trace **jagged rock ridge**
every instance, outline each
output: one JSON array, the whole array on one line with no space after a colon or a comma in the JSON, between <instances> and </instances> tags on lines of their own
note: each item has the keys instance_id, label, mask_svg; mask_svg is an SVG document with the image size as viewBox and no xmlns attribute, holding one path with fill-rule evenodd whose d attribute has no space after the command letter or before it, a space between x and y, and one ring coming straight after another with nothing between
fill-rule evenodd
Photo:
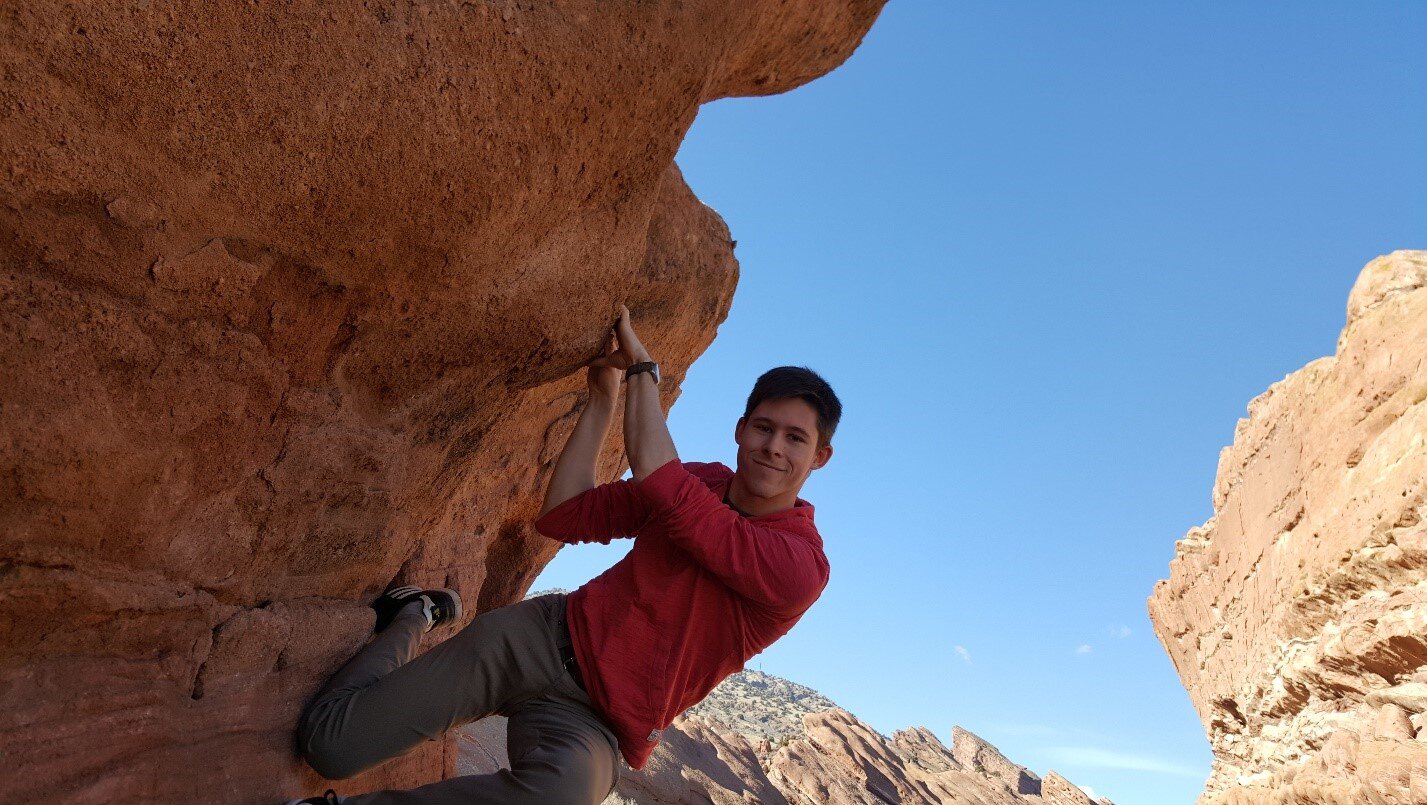
<instances>
[{"instance_id":1,"label":"jagged rock ridge","mask_svg":"<svg viewBox=\"0 0 1427 805\"><path fill-rule=\"evenodd\" d=\"M327 787L294 758L291 732L300 704L366 637L372 618L364 603L394 579L459 588L473 613L516 600L557 548L528 527L583 393L578 367L601 347L618 304L627 301L664 370L665 406L726 315L738 273L728 229L685 185L672 159L701 102L731 95L779 93L833 69L854 50L883 0L601 3L374 2L339 8L306 0L283 5L202 3L78 4L40 0L7 6L0 23L0 433L0 752L13 772L0 779L4 801L275 801ZM352 789L415 785L455 771L455 742L426 747L349 785ZM601 459L600 477L617 478L624 463L615 443Z\"/></svg>"},{"instance_id":2,"label":"jagged rock ridge","mask_svg":"<svg viewBox=\"0 0 1427 805\"><path fill-rule=\"evenodd\" d=\"M1204 724L1215 756L1201 803L1427 803L1427 522L1427 252L1400 251L1374 260L1363 269L1348 299L1347 321L1334 355L1311 362L1254 399L1221 458L1213 491L1214 517L1177 542L1169 579L1157 583L1148 604L1155 628Z\"/></svg>"},{"instance_id":3,"label":"jagged rock ridge","mask_svg":"<svg viewBox=\"0 0 1427 805\"><path fill-rule=\"evenodd\" d=\"M779 677L746 670L727 678L704 702L684 714L668 729L646 768L637 772L625 766L611 803L618 805L697 802L802 805L901 803L971 803L975 805L1114 805L1108 798L1094 800L1053 770L1043 778L1005 758L996 748L965 729L955 726L950 750L923 726L899 731L890 740L842 708L808 711L810 702L831 702L814 690ZM505 752L505 719L493 718L468 726L463 733L459 766L461 773L488 773L509 765ZM734 714L737 729L716 717Z\"/></svg>"},{"instance_id":4,"label":"jagged rock ridge","mask_svg":"<svg viewBox=\"0 0 1427 805\"><path fill-rule=\"evenodd\" d=\"M806 735L804 715L835 709L838 705L811 688L753 669L745 669L727 678L701 702L688 710L687 715L719 723L751 740L767 739L773 742Z\"/></svg>"}]
</instances>

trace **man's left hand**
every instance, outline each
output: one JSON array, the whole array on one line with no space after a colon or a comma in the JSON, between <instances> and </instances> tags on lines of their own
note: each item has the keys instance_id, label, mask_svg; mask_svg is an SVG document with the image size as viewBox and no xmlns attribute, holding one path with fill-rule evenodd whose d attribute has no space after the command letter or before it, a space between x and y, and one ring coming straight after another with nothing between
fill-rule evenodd
<instances>
[{"instance_id":1,"label":"man's left hand","mask_svg":"<svg viewBox=\"0 0 1427 805\"><path fill-rule=\"evenodd\" d=\"M628 308L622 305L620 316L615 325L614 329L619 348L615 351L593 361L588 366L596 366L611 367L623 370L637 363L653 360L649 353L637 336L633 329Z\"/></svg>"},{"instance_id":2,"label":"man's left hand","mask_svg":"<svg viewBox=\"0 0 1427 805\"><path fill-rule=\"evenodd\" d=\"M630 313L627 307L622 304L620 317L615 328L620 345L620 349L629 357L631 364L653 360L649 353L635 333L631 322Z\"/></svg>"}]
</instances>

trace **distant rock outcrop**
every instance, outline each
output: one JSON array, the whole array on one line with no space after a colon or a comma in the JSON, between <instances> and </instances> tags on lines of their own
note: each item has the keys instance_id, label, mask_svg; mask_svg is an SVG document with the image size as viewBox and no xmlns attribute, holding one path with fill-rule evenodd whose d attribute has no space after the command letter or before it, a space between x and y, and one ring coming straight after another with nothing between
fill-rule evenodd
<instances>
[{"instance_id":1,"label":"distant rock outcrop","mask_svg":"<svg viewBox=\"0 0 1427 805\"><path fill-rule=\"evenodd\" d=\"M809 688L778 677L747 670L726 679L703 703L674 722L644 770L624 769L610 805L655 805L698 802L732 805L754 802L764 805L854 805L964 803L971 805L1114 805L1108 799L1094 800L1054 772L1047 773L1048 792L1038 776L1004 758L997 749L959 726L953 729L953 749L948 749L929 730L919 727L897 732L891 740ZM504 746L504 719L493 718L465 728L459 762L462 773L488 773L507 765ZM813 702L828 702L830 709L811 711L804 709Z\"/></svg>"},{"instance_id":2,"label":"distant rock outcrop","mask_svg":"<svg viewBox=\"0 0 1427 805\"><path fill-rule=\"evenodd\" d=\"M963 768L971 769L998 780L1011 792L1017 794L1040 794L1042 780L1023 767L1008 760L993 746L966 730L956 727L953 731L952 758Z\"/></svg>"},{"instance_id":3,"label":"distant rock outcrop","mask_svg":"<svg viewBox=\"0 0 1427 805\"><path fill-rule=\"evenodd\" d=\"M517 600L559 546L528 527L585 388L579 367L602 347L619 304L626 301L663 372L665 407L727 313L738 274L729 230L688 188L672 160L701 103L725 96L780 93L833 69L853 52L884 0L688 0L613 4L480 2L81 3L36 0L5 6L0 35L0 546L0 801L273 801L326 786L295 758L292 731L301 703L367 637L373 616L365 604L393 579L459 588L471 614ZM455 743L438 741L347 785L353 790L431 782L455 771ZM624 465L616 439L601 459L600 477L616 478Z\"/></svg>"},{"instance_id":4,"label":"distant rock outcrop","mask_svg":"<svg viewBox=\"0 0 1427 805\"><path fill-rule=\"evenodd\" d=\"M1214 517L1178 541L1168 580L1157 583L1148 603L1152 620L1206 728L1215 759L1201 802L1206 804L1371 803L1427 803L1427 519L1427 252L1395 252L1368 263L1352 290L1336 355L1313 361L1253 400L1221 458L1213 492Z\"/></svg>"},{"instance_id":5,"label":"distant rock outcrop","mask_svg":"<svg viewBox=\"0 0 1427 805\"><path fill-rule=\"evenodd\" d=\"M686 715L716 721L728 728L754 740L760 737L773 741L805 734L804 716L837 708L835 703L811 688L753 669L746 669L727 678L701 702L688 710Z\"/></svg>"}]
</instances>

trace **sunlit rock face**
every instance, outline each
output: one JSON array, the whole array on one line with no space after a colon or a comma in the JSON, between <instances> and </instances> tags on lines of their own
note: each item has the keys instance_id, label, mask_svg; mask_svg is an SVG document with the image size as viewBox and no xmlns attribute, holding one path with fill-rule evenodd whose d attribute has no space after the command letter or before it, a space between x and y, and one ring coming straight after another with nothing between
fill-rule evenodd
<instances>
[{"instance_id":1,"label":"sunlit rock face","mask_svg":"<svg viewBox=\"0 0 1427 805\"><path fill-rule=\"evenodd\" d=\"M518 599L555 550L528 526L582 396L580 365L600 350L619 304L627 302L664 375L665 406L726 315L738 274L727 227L689 191L671 161L701 102L730 95L779 93L831 70L849 55L878 13L882 0L603 3L377 2L348 6L197 3L71 4L39 0L5 8L0 111L0 605L0 800L15 801L274 801L326 787L294 757L291 732L300 706L370 632L369 600L395 578L459 588L470 614ZM345 785L354 791L432 781L455 771L456 744L448 739ZM607 480L625 465L614 443L599 468Z\"/></svg>"},{"instance_id":2,"label":"sunlit rock face","mask_svg":"<svg viewBox=\"0 0 1427 805\"><path fill-rule=\"evenodd\" d=\"M1215 517L1177 543L1169 580L1158 582L1148 603L1153 622L1206 728L1216 758L1201 803L1427 803L1427 514L1427 252L1400 252L1374 260L1362 271L1348 299L1347 321L1334 356L1315 360L1249 403L1249 418L1239 421L1233 445L1222 452L1213 494Z\"/></svg>"}]
</instances>

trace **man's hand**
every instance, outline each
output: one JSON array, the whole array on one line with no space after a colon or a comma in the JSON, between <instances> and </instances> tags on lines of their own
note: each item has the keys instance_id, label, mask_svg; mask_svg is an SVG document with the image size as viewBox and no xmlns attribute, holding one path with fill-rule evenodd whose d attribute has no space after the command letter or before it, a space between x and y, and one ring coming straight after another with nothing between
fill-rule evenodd
<instances>
[{"instance_id":1,"label":"man's hand","mask_svg":"<svg viewBox=\"0 0 1427 805\"><path fill-rule=\"evenodd\" d=\"M608 334L602 355L586 363L589 398L556 464L541 510L542 517L560 504L596 486L595 464L611 422L619 394L624 369L631 364L616 333ZM626 308L620 316L627 327L628 313Z\"/></svg>"},{"instance_id":2,"label":"man's hand","mask_svg":"<svg viewBox=\"0 0 1427 805\"><path fill-rule=\"evenodd\" d=\"M623 368L615 365L611 361L616 353L615 337L611 335L607 342L603 356L595 359L587 364L587 379L590 399L603 398L613 403L618 397Z\"/></svg>"},{"instance_id":3,"label":"man's hand","mask_svg":"<svg viewBox=\"0 0 1427 805\"><path fill-rule=\"evenodd\" d=\"M612 352L607 348L605 355L590 362L589 367L612 367L620 372L637 363L652 360L647 350L634 332L628 308L622 305L620 315L615 324L614 329L615 338L618 348Z\"/></svg>"},{"instance_id":4,"label":"man's hand","mask_svg":"<svg viewBox=\"0 0 1427 805\"><path fill-rule=\"evenodd\" d=\"M652 375L642 373L629 380L625 404L624 431L626 451L635 480L641 481L656 469L678 457L661 408L657 385ZM620 316L614 328L619 347L613 354L596 361L626 369L634 364L652 360L650 354L634 332L627 307L621 306Z\"/></svg>"},{"instance_id":5,"label":"man's hand","mask_svg":"<svg viewBox=\"0 0 1427 805\"><path fill-rule=\"evenodd\" d=\"M629 309L622 304L620 316L615 326L616 334L619 342L620 350L629 360L629 365L652 360L649 353L635 333L631 323Z\"/></svg>"}]
</instances>

